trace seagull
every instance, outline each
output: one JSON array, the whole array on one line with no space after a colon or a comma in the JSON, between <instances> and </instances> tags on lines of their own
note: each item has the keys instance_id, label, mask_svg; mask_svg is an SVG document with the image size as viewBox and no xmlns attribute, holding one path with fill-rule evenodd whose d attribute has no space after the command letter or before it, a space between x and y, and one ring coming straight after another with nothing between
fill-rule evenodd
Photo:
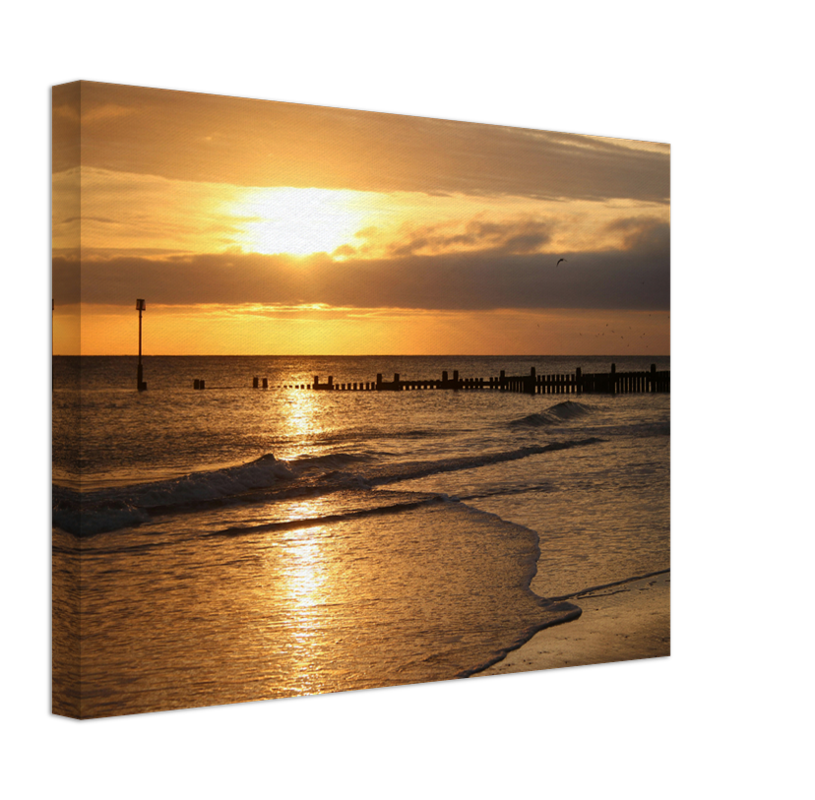
<instances>
[{"instance_id":1,"label":"seagull","mask_svg":"<svg viewBox=\"0 0 815 800\"><path fill-rule=\"evenodd\" d=\"M566 259L562 258L557 262L556 266L559 266L560 263L566 261Z\"/></svg>"}]
</instances>

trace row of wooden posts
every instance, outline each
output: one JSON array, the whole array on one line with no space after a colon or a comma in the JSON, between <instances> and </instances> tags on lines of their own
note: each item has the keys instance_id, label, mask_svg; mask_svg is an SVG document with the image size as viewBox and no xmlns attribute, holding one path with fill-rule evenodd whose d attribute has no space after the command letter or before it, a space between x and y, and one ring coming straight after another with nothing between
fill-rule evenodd
<instances>
[{"instance_id":1,"label":"row of wooden posts","mask_svg":"<svg viewBox=\"0 0 815 800\"><path fill-rule=\"evenodd\" d=\"M313 384L295 384L282 387L318 390L366 391L439 390L482 390L486 389L528 394L568 394L601 393L612 394L650 392L670 392L670 371L656 371L656 364L651 364L650 371L616 373L616 366L613 362L609 373L583 373L579 367L571 374L554 374L538 376L533 366L528 375L507 377L503 369L498 377L482 378L460 378L456 369L451 380L447 371L443 371L441 380L421 380L403 381L397 372L392 382L385 382L381 373L377 375L376 382L362 382L334 384L333 376L329 376L327 383L320 383L319 376L314 376ZM139 312L139 347L137 371L137 389L141 392L148 388L143 379L142 354L142 314L146 306L145 299L136 299L136 307ZM205 379L195 379L193 385L195 390L205 390ZM260 389L259 378L253 377L253 388ZM268 389L268 378L262 378L262 389ZM54 301L52 297L52 312L54 308Z\"/></svg>"},{"instance_id":2,"label":"row of wooden posts","mask_svg":"<svg viewBox=\"0 0 815 800\"><path fill-rule=\"evenodd\" d=\"M397 372L392 381L384 381L381 373L377 374L376 382L335 383L333 376L329 376L327 382L320 382L319 376L315 376L311 384L285 384L280 388L326 391L400 391L423 390L494 390L514 393L533 394L573 394L596 393L614 394L670 392L670 371L657 371L654 363L649 371L616 372L616 364L611 364L610 373L583 373L579 367L571 374L552 374L538 375L533 366L528 375L507 376L503 369L498 377L482 378L461 378L457 370L450 375L444 370L441 380L435 379L402 380ZM268 378L253 377L253 388L269 389ZM204 389L204 380L195 380L195 388Z\"/></svg>"}]
</instances>

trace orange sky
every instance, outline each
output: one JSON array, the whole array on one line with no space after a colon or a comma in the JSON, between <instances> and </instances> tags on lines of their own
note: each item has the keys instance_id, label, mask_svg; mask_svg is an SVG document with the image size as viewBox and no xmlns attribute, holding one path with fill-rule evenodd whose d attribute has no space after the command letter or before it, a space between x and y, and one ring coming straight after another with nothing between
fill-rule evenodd
<instances>
[{"instance_id":1,"label":"orange sky","mask_svg":"<svg viewBox=\"0 0 815 800\"><path fill-rule=\"evenodd\" d=\"M133 354L137 347L136 297L145 297L144 350L145 354L669 354L670 265L669 147L665 145L85 82L53 88L53 218L54 353Z\"/></svg>"}]
</instances>

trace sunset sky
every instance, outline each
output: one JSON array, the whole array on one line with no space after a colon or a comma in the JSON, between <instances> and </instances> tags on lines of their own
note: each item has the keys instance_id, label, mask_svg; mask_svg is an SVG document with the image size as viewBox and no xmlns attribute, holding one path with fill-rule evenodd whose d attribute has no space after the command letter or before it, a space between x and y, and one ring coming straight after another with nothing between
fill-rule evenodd
<instances>
[{"instance_id":1,"label":"sunset sky","mask_svg":"<svg viewBox=\"0 0 815 800\"><path fill-rule=\"evenodd\" d=\"M666 355L670 353L670 149L668 145L209 95L83 82L53 88L52 225L55 354L134 354L138 348L136 298L145 298L144 354L463 354Z\"/></svg>"}]
</instances>

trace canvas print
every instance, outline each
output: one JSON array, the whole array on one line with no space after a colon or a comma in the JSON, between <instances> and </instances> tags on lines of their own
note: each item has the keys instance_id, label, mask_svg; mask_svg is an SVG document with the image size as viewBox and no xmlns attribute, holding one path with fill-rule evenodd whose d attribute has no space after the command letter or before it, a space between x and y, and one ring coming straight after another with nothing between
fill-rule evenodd
<instances>
[{"instance_id":1,"label":"canvas print","mask_svg":"<svg viewBox=\"0 0 815 800\"><path fill-rule=\"evenodd\" d=\"M661 143L82 81L52 88L52 497L52 712L82 719L282 698L667 656L670 648L670 147Z\"/></svg>"}]
</instances>

